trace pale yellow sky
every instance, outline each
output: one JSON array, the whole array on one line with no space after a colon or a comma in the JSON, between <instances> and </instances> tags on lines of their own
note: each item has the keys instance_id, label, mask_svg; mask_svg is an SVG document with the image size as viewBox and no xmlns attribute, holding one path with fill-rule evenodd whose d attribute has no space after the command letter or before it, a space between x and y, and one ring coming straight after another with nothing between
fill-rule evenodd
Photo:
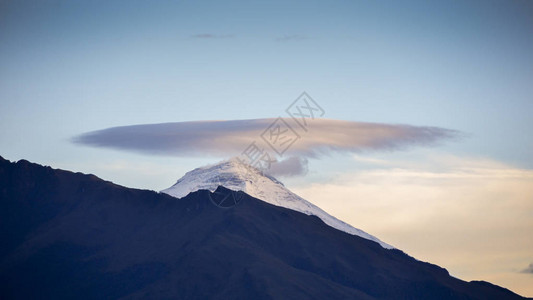
<instances>
[{"instance_id":1,"label":"pale yellow sky","mask_svg":"<svg viewBox=\"0 0 533 300\"><path fill-rule=\"evenodd\" d=\"M296 193L319 206L331 214L382 239L420 260L432 262L446 268L451 274L464 280L485 280L505 287L525 296L533 296L533 275L519 272L533 262L533 171L518 169L493 160L455 157L446 155L431 155L422 162L397 161L393 162L381 159L353 156L353 160L362 160L375 166L372 168L340 174L328 182L290 188Z\"/></svg>"}]
</instances>

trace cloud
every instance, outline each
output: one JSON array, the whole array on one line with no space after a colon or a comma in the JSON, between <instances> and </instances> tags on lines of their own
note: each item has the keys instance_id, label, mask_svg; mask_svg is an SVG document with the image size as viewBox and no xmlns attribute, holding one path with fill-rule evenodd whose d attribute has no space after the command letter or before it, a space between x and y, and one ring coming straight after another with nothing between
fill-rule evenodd
<instances>
[{"instance_id":1,"label":"cloud","mask_svg":"<svg viewBox=\"0 0 533 300\"><path fill-rule=\"evenodd\" d=\"M275 137L267 128L277 119L248 119L250 120L200 121L135 125L109 128L82 134L71 139L74 143L89 146L115 149L153 155L182 156L201 156L210 155L220 157L238 156L254 142L262 149L269 149L275 155L266 141L272 142ZM289 127L280 128L290 134L289 138L295 138L294 143L282 154L286 157L290 156L317 157L335 152L345 152L352 153L373 150L396 150L411 146L426 146L433 145L441 141L459 136L457 131L442 128L357 122L325 119L310 120L306 132L290 119L284 119Z\"/></svg>"},{"instance_id":2,"label":"cloud","mask_svg":"<svg viewBox=\"0 0 533 300\"><path fill-rule=\"evenodd\" d=\"M290 176L305 175L308 170L308 160L305 158L293 156L284 160L278 161L272 164L272 166L268 169L268 173L274 176Z\"/></svg>"},{"instance_id":3,"label":"cloud","mask_svg":"<svg viewBox=\"0 0 533 300\"><path fill-rule=\"evenodd\" d=\"M221 35L206 33L202 33L204 34L199 34L191 35L190 38L197 39L210 39L227 38L231 38L234 36L232 35Z\"/></svg>"},{"instance_id":4,"label":"cloud","mask_svg":"<svg viewBox=\"0 0 533 300\"><path fill-rule=\"evenodd\" d=\"M296 34L294 35L284 35L286 36L276 38L276 41L281 42L299 41L308 39L308 37L304 35L300 35Z\"/></svg>"},{"instance_id":5,"label":"cloud","mask_svg":"<svg viewBox=\"0 0 533 300\"><path fill-rule=\"evenodd\" d=\"M525 273L533 274L533 263L530 263L528 267L520 272Z\"/></svg>"}]
</instances>

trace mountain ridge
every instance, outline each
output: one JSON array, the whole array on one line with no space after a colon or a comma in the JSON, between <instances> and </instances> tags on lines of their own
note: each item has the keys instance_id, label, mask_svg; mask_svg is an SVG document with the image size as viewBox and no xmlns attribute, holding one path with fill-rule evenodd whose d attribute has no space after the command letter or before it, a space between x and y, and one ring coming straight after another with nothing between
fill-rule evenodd
<instances>
[{"instance_id":1,"label":"mountain ridge","mask_svg":"<svg viewBox=\"0 0 533 300\"><path fill-rule=\"evenodd\" d=\"M188 172L170 187L161 191L174 197L181 198L193 191L204 189L214 192L218 186L223 186L230 189L244 192L251 196L277 206L283 207L310 215L314 215L320 218L328 225L339 230L377 242L383 247L387 249L391 249L395 247L382 241L378 238L364 231L344 222L329 214L317 206L297 195L285 187L283 183L274 177L248 165L234 158L217 163L198 168Z\"/></svg>"},{"instance_id":2,"label":"mountain ridge","mask_svg":"<svg viewBox=\"0 0 533 300\"><path fill-rule=\"evenodd\" d=\"M113 298L122 299L150 298L273 299L285 298L332 299L429 299L525 299L508 290L485 282L467 282L451 277L446 270L438 266L418 261L397 249L389 250L372 241L340 231L326 225L319 218L267 203L239 192L243 200L230 209L221 209L212 204L208 196L214 194L207 190L194 192L179 200L166 194L117 186L94 176L54 169L23 161L13 163L0 159L0 216L2 245L0 255L0 290L3 299L31 298L60 299L74 298L83 299ZM221 186L216 193L234 193Z\"/></svg>"}]
</instances>

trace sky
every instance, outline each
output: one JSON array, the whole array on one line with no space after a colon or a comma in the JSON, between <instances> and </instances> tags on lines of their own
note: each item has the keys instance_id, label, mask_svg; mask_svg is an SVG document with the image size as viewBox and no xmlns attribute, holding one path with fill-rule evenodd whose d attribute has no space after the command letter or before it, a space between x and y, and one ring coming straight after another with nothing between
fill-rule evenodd
<instances>
[{"instance_id":1,"label":"sky","mask_svg":"<svg viewBox=\"0 0 533 300\"><path fill-rule=\"evenodd\" d=\"M158 190L167 188L186 172L198 166L219 161L257 135L267 118L290 118L285 110L305 91L320 105L327 122L344 122L358 128L372 123L364 141L344 139L353 131L325 124L309 129L291 155L306 163L304 174L281 178L289 188L336 216L421 259L441 265L460 278L489 280L527 296L533 296L533 275L530 271L533 255L533 136L530 132L533 127L533 3L527 1L193 1L0 1L0 155L13 161L25 159L50 166L89 173L125 186ZM147 129L161 123L183 131L191 147L158 151L144 151L117 143L125 126ZM238 130L214 130L218 125L204 129L215 142L206 146L196 133L199 125L218 121L243 127ZM83 143L82 137L101 131L120 134L105 144ZM380 137L401 147L374 147ZM429 142L423 139L426 128L435 128ZM231 142L234 147L225 152L214 151ZM241 134L247 138L234 144L234 134ZM329 135L330 130L344 135Z\"/></svg>"}]
</instances>

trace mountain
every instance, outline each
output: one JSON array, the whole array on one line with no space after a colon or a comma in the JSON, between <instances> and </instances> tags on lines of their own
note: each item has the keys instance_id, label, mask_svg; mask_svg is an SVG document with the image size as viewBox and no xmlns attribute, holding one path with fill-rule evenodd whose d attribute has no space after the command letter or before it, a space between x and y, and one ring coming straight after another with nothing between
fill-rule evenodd
<instances>
[{"instance_id":1,"label":"mountain","mask_svg":"<svg viewBox=\"0 0 533 300\"><path fill-rule=\"evenodd\" d=\"M450 276L444 268L417 260L396 249L385 249L376 242L338 230L325 224L320 218L268 203L245 194L220 187L215 192L199 190L178 199L163 193L122 187L93 176L44 167L24 160L13 163L0 158L0 299L7 299L227 299L525 299L508 290L482 281L466 282ZM239 203L227 209L213 205L213 198L231 195L239 196Z\"/></svg>"},{"instance_id":2,"label":"mountain","mask_svg":"<svg viewBox=\"0 0 533 300\"><path fill-rule=\"evenodd\" d=\"M203 189L213 192L220 186L236 191L242 191L253 197L274 205L291 209L309 215L313 215L318 217L327 224L332 227L348 233L362 237L376 242L385 248L390 249L394 247L359 229L355 228L344 222L332 216L313 204L290 191L279 181L273 177L263 173L256 169L246 165L235 158L214 165L198 168L188 172L171 187L160 192L179 198L183 197L192 192Z\"/></svg>"}]
</instances>

